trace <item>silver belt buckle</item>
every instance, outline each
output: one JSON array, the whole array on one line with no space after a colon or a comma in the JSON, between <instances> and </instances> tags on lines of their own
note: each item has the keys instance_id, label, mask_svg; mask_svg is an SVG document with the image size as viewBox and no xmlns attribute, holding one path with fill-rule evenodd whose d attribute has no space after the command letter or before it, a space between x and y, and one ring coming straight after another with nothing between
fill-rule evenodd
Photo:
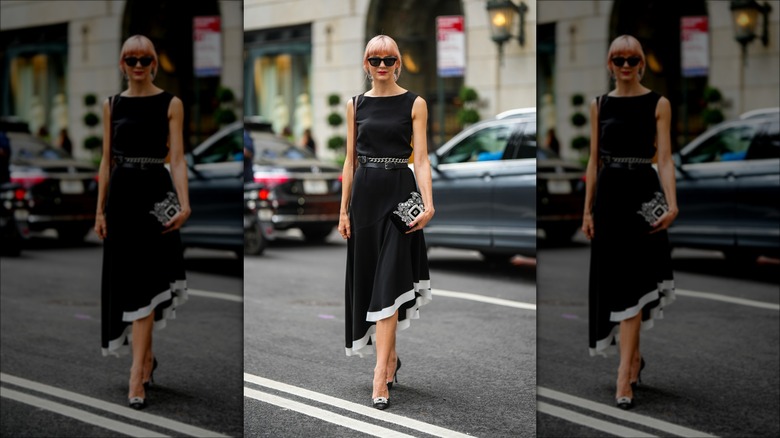
<instances>
[{"instance_id":1,"label":"silver belt buckle","mask_svg":"<svg viewBox=\"0 0 780 438\"><path fill-rule=\"evenodd\" d=\"M384 165L384 169L386 170L390 170L394 168L394 167L393 163L389 162L385 162Z\"/></svg>"}]
</instances>

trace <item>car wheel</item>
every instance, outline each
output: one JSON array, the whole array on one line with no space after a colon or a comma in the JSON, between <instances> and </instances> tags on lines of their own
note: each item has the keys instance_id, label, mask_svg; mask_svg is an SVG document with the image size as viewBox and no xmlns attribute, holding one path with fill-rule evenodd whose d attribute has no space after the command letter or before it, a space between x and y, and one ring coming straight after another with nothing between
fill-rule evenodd
<instances>
[{"instance_id":1,"label":"car wheel","mask_svg":"<svg viewBox=\"0 0 780 438\"><path fill-rule=\"evenodd\" d=\"M267 243L262 233L259 223L255 222L250 228L245 230L244 235L244 254L249 255L261 255L266 247Z\"/></svg>"},{"instance_id":2,"label":"car wheel","mask_svg":"<svg viewBox=\"0 0 780 438\"><path fill-rule=\"evenodd\" d=\"M742 267L755 264L759 256L760 255L751 251L734 249L735 250L730 250L724 251L724 255L727 261L731 264Z\"/></svg>"},{"instance_id":3,"label":"car wheel","mask_svg":"<svg viewBox=\"0 0 780 438\"><path fill-rule=\"evenodd\" d=\"M306 240L310 242L321 242L325 241L327 237L331 234L334 228L334 227L329 225L327 226L316 226L300 228Z\"/></svg>"},{"instance_id":4,"label":"car wheel","mask_svg":"<svg viewBox=\"0 0 780 438\"><path fill-rule=\"evenodd\" d=\"M64 226L57 228L58 238L61 242L62 241L69 243L80 243L85 239L86 235L91 229L91 227L79 226Z\"/></svg>"}]
</instances>

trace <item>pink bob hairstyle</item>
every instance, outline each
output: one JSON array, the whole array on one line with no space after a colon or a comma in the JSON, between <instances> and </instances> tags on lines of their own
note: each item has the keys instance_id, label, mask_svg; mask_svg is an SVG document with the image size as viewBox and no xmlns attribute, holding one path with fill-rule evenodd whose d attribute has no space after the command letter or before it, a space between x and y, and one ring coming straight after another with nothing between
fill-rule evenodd
<instances>
[{"instance_id":1,"label":"pink bob hairstyle","mask_svg":"<svg viewBox=\"0 0 780 438\"><path fill-rule=\"evenodd\" d=\"M363 68L367 75L369 72L369 66L367 59L372 56L378 55L382 55L386 56L391 55L398 58L394 72L395 79L397 80L400 75L402 67L402 59L400 51L397 44L394 39L386 35L378 35L374 37L367 43L363 57Z\"/></svg>"},{"instance_id":2,"label":"pink bob hairstyle","mask_svg":"<svg viewBox=\"0 0 780 438\"><path fill-rule=\"evenodd\" d=\"M645 55L640 42L634 37L630 35L621 35L614 39L610 45L607 56L607 68L611 75L612 71L611 58L621 55L626 57L633 56L639 56L641 59L638 74L640 80L643 76L646 63Z\"/></svg>"},{"instance_id":3,"label":"pink bob hairstyle","mask_svg":"<svg viewBox=\"0 0 780 438\"><path fill-rule=\"evenodd\" d=\"M154 78L158 62L158 57L154 45L150 39L142 35L137 34L130 37L124 42L120 53L119 61L121 70L124 71L124 58L128 56L149 56L153 57L152 70L152 75Z\"/></svg>"}]
</instances>

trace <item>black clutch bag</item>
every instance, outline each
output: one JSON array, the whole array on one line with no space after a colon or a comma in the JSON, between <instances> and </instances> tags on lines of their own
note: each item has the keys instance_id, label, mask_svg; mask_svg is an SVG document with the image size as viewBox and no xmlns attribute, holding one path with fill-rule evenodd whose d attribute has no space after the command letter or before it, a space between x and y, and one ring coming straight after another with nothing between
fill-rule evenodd
<instances>
[{"instance_id":1,"label":"black clutch bag","mask_svg":"<svg viewBox=\"0 0 780 438\"><path fill-rule=\"evenodd\" d=\"M641 216L651 225L657 221L662 216L670 210L662 192L655 192L654 198L653 198L647 202L642 203L641 210L636 212Z\"/></svg>"},{"instance_id":2,"label":"black clutch bag","mask_svg":"<svg viewBox=\"0 0 780 438\"><path fill-rule=\"evenodd\" d=\"M154 209L149 212L158 219L162 225L163 225L170 221L175 215L181 211L181 208L175 193L173 192L167 192L166 198L161 201L154 204Z\"/></svg>"},{"instance_id":3,"label":"black clutch bag","mask_svg":"<svg viewBox=\"0 0 780 438\"><path fill-rule=\"evenodd\" d=\"M421 194L417 192L411 192L408 199L398 204L397 208L391 213L390 218L391 220L399 230L404 233L408 232L412 228L408 225L425 211L421 196Z\"/></svg>"}]
</instances>

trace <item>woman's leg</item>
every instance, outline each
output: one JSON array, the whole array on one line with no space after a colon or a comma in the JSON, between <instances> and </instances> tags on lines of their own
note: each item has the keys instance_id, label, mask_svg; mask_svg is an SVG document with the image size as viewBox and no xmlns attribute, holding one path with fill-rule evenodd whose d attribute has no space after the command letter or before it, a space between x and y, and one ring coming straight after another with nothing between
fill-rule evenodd
<instances>
[{"instance_id":1,"label":"woman's leg","mask_svg":"<svg viewBox=\"0 0 780 438\"><path fill-rule=\"evenodd\" d=\"M635 355L638 350L639 340L639 330L641 326L641 312L634 316L620 322L620 344L619 348L620 352L620 363L618 373L616 397L633 397L632 390L630 384L630 374Z\"/></svg>"},{"instance_id":2,"label":"woman's leg","mask_svg":"<svg viewBox=\"0 0 780 438\"><path fill-rule=\"evenodd\" d=\"M639 345L639 336L637 336L636 348L635 349L631 365L630 377L630 381L632 384L638 382L641 364L641 359L642 361ZM640 326L641 328L641 321Z\"/></svg>"},{"instance_id":3,"label":"woman's leg","mask_svg":"<svg viewBox=\"0 0 780 438\"><path fill-rule=\"evenodd\" d=\"M376 326L376 350L377 354L376 365L374 370L373 389L372 398L381 397L388 397L389 394L386 383L386 379L388 366L387 366L390 355L394 354L396 329L397 325L397 310L393 315L387 318L377 321Z\"/></svg>"},{"instance_id":4,"label":"woman's leg","mask_svg":"<svg viewBox=\"0 0 780 438\"><path fill-rule=\"evenodd\" d=\"M153 313L146 317L133 321L132 326L132 353L133 357L130 376L129 389L129 397L145 397L143 385L143 373L146 355L150 348L151 344L151 336L154 320L154 315Z\"/></svg>"},{"instance_id":5,"label":"woman's leg","mask_svg":"<svg viewBox=\"0 0 780 438\"><path fill-rule=\"evenodd\" d=\"M147 350L144 357L143 378L143 382L146 383L151 380L151 375L153 371L153 362L154 358L152 350L152 341L151 330L150 332L149 341ZM153 329L153 323L152 326Z\"/></svg>"}]
</instances>

